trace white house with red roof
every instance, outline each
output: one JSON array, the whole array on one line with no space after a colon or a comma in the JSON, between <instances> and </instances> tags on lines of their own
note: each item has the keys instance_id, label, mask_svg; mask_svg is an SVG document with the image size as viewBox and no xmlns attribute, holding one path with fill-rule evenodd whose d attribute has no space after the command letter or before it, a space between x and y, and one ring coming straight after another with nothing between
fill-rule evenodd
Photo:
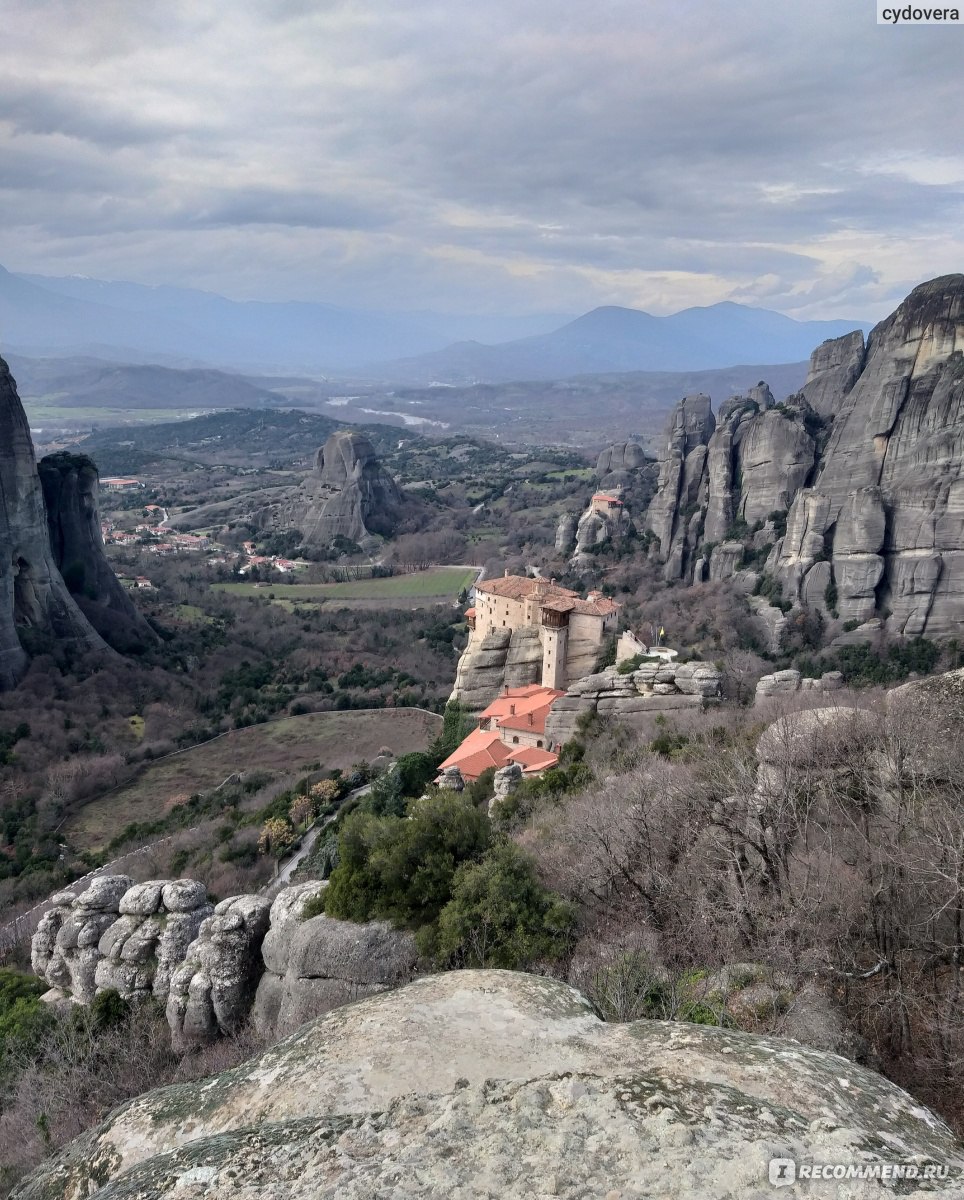
<instances>
[{"instance_id":1,"label":"white house with red roof","mask_svg":"<svg viewBox=\"0 0 964 1200\"><path fill-rule=\"evenodd\" d=\"M525 776L537 775L558 762L558 747L552 745L546 734L546 719L553 703L565 693L560 690L537 685L518 688L508 688L479 715L479 725L441 765L440 770L457 765L465 781L472 782L490 767L498 769L514 763L520 766Z\"/></svg>"}]
</instances>

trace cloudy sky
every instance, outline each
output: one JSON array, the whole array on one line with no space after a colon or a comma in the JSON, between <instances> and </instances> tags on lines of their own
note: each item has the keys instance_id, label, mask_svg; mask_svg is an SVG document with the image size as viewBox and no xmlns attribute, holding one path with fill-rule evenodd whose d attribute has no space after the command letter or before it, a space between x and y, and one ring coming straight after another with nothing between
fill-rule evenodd
<instances>
[{"instance_id":1,"label":"cloudy sky","mask_svg":"<svg viewBox=\"0 0 964 1200\"><path fill-rule=\"evenodd\" d=\"M730 299L806 317L879 318L917 281L964 268L964 149L960 129L964 27L877 27L874 0L599 0L346 0L0 0L0 263L9 269L205 287L237 298L308 299L361 307L489 312L579 312L605 302L661 312Z\"/></svg>"}]
</instances>

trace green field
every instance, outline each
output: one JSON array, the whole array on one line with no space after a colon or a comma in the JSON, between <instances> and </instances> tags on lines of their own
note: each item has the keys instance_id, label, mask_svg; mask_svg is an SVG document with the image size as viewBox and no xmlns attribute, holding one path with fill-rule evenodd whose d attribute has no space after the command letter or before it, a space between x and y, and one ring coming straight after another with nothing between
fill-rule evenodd
<instances>
[{"instance_id":1,"label":"green field","mask_svg":"<svg viewBox=\"0 0 964 1200\"><path fill-rule=\"evenodd\" d=\"M320 763L325 769L348 768L358 761L375 757L383 746L398 754L426 748L441 730L441 717L414 709L401 708L305 714L233 731L217 739L144 766L134 779L107 795L86 805L68 820L64 830L72 846L93 851L102 847L127 823L157 819L175 798L216 787L235 771L258 770L281 774L295 773L308 763Z\"/></svg>"},{"instance_id":2,"label":"green field","mask_svg":"<svg viewBox=\"0 0 964 1200\"><path fill-rule=\"evenodd\" d=\"M433 600L441 602L454 599L462 589L470 587L479 571L474 567L452 567L434 569L386 578L364 579L349 582L326 584L315 583L295 584L229 583L213 584L212 588L237 595L266 598L270 596L279 602L317 601L376 601L384 603L390 601Z\"/></svg>"}]
</instances>

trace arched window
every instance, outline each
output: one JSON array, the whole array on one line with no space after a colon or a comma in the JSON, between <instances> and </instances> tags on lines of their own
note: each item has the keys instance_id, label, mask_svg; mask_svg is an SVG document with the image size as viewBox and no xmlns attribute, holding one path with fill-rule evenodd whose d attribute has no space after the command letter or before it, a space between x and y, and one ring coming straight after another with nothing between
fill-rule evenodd
<instances>
[{"instance_id":1,"label":"arched window","mask_svg":"<svg viewBox=\"0 0 964 1200\"><path fill-rule=\"evenodd\" d=\"M518 744L519 740L518 736L514 736L513 739L513 744Z\"/></svg>"}]
</instances>

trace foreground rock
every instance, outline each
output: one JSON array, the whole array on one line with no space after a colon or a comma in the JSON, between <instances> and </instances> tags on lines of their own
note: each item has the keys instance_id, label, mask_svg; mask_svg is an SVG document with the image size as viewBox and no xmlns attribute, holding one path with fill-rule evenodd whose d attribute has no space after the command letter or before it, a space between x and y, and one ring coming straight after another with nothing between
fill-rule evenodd
<instances>
[{"instance_id":1,"label":"foreground rock","mask_svg":"<svg viewBox=\"0 0 964 1200\"><path fill-rule=\"evenodd\" d=\"M52 896L52 907L42 916L32 941L31 958L33 971L55 989L81 1003L90 1004L98 990L112 988L131 1001L152 995L163 1004L167 1001L172 974L183 961L204 920L214 912L202 884L189 880L156 880L134 885L127 875L104 875L94 880L79 896L68 890Z\"/></svg>"},{"instance_id":2,"label":"foreground rock","mask_svg":"<svg viewBox=\"0 0 964 1200\"><path fill-rule=\"evenodd\" d=\"M187 949L184 960L172 974L167 1005L167 1017L175 1048L186 1049L212 1040L219 1036L236 1034L247 1019L264 966L260 948L268 929L270 901L261 896L239 896L226 899L215 906L214 913L201 924L198 936Z\"/></svg>"},{"instance_id":3,"label":"foreground rock","mask_svg":"<svg viewBox=\"0 0 964 1200\"><path fill-rule=\"evenodd\" d=\"M95 1192L99 1200L276 1196L296 1200L318 1197L639 1196L686 1198L769 1196L768 1163L775 1158L846 1164L894 1160L947 1165L952 1177L933 1191L959 1196L958 1174L964 1165L956 1139L941 1121L894 1085L842 1058L782 1040L693 1025L652 1021L606 1026L577 992L551 979L498 971L467 971L432 977L331 1013L242 1066L206 1081L160 1089L130 1102L54 1158L14 1191L18 1200L69 1200ZM880 1182L848 1183L851 1199L893 1194Z\"/></svg>"}]
</instances>

